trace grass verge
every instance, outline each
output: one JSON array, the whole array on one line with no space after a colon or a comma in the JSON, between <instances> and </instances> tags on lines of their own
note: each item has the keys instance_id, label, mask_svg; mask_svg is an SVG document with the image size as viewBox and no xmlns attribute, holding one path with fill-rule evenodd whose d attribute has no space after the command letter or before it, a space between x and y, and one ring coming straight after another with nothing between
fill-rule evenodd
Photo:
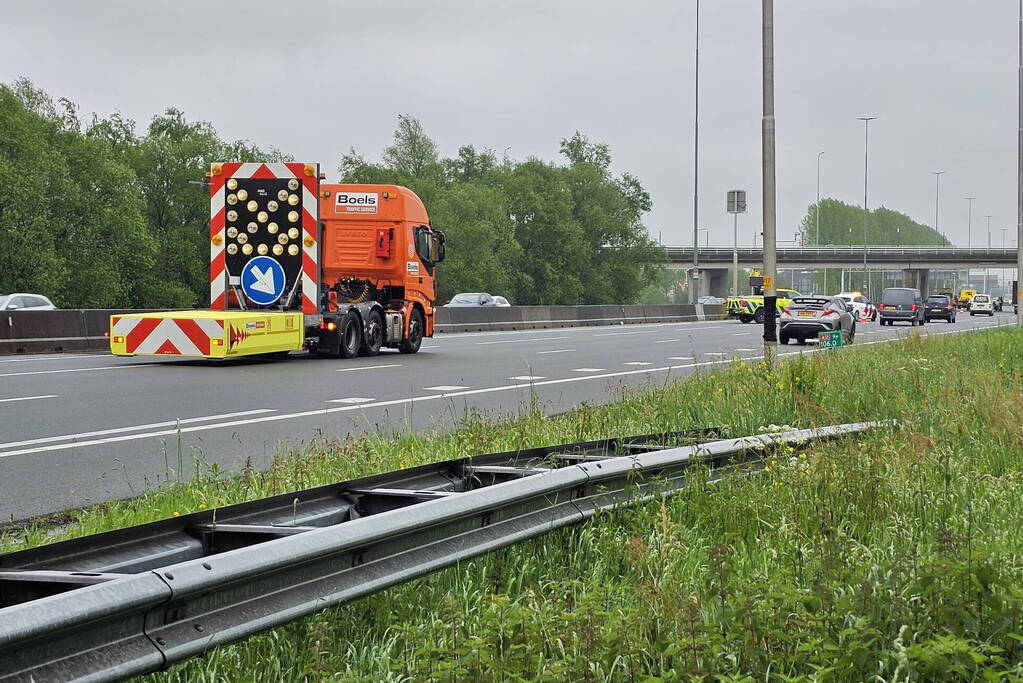
<instances>
[{"instance_id":1,"label":"grass verge","mask_svg":"<svg viewBox=\"0 0 1023 683\"><path fill-rule=\"evenodd\" d=\"M901 429L780 457L765 475L708 486L697 483L678 497L600 516L586 525L556 532L249 639L150 678L175 681L320 680L1021 680L1023 494L1023 358L1016 330L999 330L954 337L907 341L787 361L777 372L741 361L710 374L626 394L615 405L584 408L553 419L536 413L502 424L471 414L458 432L432 438L382 436L357 442L320 441L303 452L279 456L269 470L230 477L200 466L195 481L77 514L59 535L79 535L457 455L707 425L724 425L733 433L755 433L768 424L803 426L898 417ZM38 543L53 533L42 526L7 534L0 544L6 550Z\"/></svg>"}]
</instances>

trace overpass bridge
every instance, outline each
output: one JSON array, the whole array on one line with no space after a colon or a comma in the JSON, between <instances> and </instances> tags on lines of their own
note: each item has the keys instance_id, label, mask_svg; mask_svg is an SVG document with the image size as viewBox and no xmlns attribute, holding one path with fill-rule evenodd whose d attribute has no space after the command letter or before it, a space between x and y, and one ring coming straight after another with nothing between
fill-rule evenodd
<instances>
[{"instance_id":1,"label":"overpass bridge","mask_svg":"<svg viewBox=\"0 0 1023 683\"><path fill-rule=\"evenodd\" d=\"M1015 267L1017 255L1016 248L914 247L867 246L867 267L894 269L934 269L949 270L988 267ZM778 265L789 268L863 268L863 246L821 246L817 247L780 247L776 249ZM701 266L731 265L733 257L732 247L699 247L699 259ZM737 250L739 266L754 267L762 263L763 255L762 247L739 246ZM693 263L693 247L665 246L670 263L687 266Z\"/></svg>"},{"instance_id":2,"label":"overpass bridge","mask_svg":"<svg viewBox=\"0 0 1023 683\"><path fill-rule=\"evenodd\" d=\"M866 249L868 270L902 270L904 286L915 286L927 293L930 270L954 271L975 268L1016 268L1017 248L1000 248L944 246L913 246L905 247L868 245ZM862 246L777 247L777 261L779 268L814 270L829 268L863 271L864 251ZM722 297L728 293L730 286L729 274L733 258L732 247L700 246L699 251L700 270L704 275L700 292ZM694 249L690 246L665 246L670 268L686 271L692 267ZM761 267L763 256L762 247L741 246L736 249L740 268Z\"/></svg>"}]
</instances>

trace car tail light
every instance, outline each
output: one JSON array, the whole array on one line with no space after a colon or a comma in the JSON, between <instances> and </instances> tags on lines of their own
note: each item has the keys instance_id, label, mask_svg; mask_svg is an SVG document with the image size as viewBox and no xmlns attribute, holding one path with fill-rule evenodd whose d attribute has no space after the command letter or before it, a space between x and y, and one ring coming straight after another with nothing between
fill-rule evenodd
<instances>
[{"instance_id":1,"label":"car tail light","mask_svg":"<svg viewBox=\"0 0 1023 683\"><path fill-rule=\"evenodd\" d=\"M791 312L789 308L783 308L782 311L784 315L788 315L791 316Z\"/></svg>"},{"instance_id":2,"label":"car tail light","mask_svg":"<svg viewBox=\"0 0 1023 683\"><path fill-rule=\"evenodd\" d=\"M830 309L826 309L822 314L822 317L825 317L829 315L835 314L838 312L833 309L828 308Z\"/></svg>"},{"instance_id":3,"label":"car tail light","mask_svg":"<svg viewBox=\"0 0 1023 683\"><path fill-rule=\"evenodd\" d=\"M911 308L910 309L911 311L915 311L917 308L916 304L914 303L915 304L911 304Z\"/></svg>"},{"instance_id":4,"label":"car tail light","mask_svg":"<svg viewBox=\"0 0 1023 683\"><path fill-rule=\"evenodd\" d=\"M879 310L883 310L885 309L885 305L882 303L878 305Z\"/></svg>"},{"instance_id":5,"label":"car tail light","mask_svg":"<svg viewBox=\"0 0 1023 683\"><path fill-rule=\"evenodd\" d=\"M949 305L948 304L945 308L945 310L949 311L951 310L951 306Z\"/></svg>"}]
</instances>

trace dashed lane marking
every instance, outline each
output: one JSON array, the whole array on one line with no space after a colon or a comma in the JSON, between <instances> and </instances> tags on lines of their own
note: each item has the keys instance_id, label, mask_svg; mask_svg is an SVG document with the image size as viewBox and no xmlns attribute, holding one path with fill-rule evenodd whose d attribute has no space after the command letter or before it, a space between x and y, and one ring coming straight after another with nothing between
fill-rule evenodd
<instances>
[{"instance_id":1,"label":"dashed lane marking","mask_svg":"<svg viewBox=\"0 0 1023 683\"><path fill-rule=\"evenodd\" d=\"M386 368L401 367L401 364L384 364L386 365L363 366L349 368L337 369L334 371L339 372L347 372L364 370L381 369Z\"/></svg>"},{"instance_id":2,"label":"dashed lane marking","mask_svg":"<svg viewBox=\"0 0 1023 683\"><path fill-rule=\"evenodd\" d=\"M40 399L57 398L59 395L39 395L37 396L20 397L0 399L0 403L23 401L37 400Z\"/></svg>"}]
</instances>

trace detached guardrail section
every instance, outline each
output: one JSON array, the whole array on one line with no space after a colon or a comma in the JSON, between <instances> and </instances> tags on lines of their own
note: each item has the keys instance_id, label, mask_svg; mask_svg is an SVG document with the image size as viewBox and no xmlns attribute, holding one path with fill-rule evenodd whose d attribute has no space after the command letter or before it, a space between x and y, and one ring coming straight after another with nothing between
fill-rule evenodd
<instances>
[{"instance_id":1,"label":"detached guardrail section","mask_svg":"<svg viewBox=\"0 0 1023 683\"><path fill-rule=\"evenodd\" d=\"M686 487L692 464L707 466L711 479L761 471L764 449L779 444L834 438L863 432L882 423L859 423L709 441L715 432L676 433L596 441L451 460L0 555L0 681L106 681L147 673L335 605L356 599L462 561L591 517L598 511L641 502Z\"/></svg>"}]
</instances>

